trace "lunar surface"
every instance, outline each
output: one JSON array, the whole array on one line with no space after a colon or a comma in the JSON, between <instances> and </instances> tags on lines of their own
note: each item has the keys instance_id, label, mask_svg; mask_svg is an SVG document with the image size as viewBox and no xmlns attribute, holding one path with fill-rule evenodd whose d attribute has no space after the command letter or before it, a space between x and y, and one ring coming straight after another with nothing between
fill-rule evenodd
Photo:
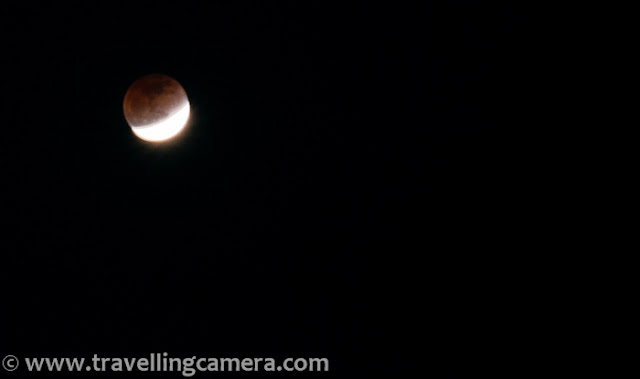
<instances>
[{"instance_id":1,"label":"lunar surface","mask_svg":"<svg viewBox=\"0 0 640 379\"><path fill-rule=\"evenodd\" d=\"M190 112L190 105L185 91L177 81L169 76L158 74L153 74L139 78L130 86L125 95L123 105L124 115L134 134L144 140L154 142L164 141L178 134L184 127L188 120Z\"/></svg>"}]
</instances>

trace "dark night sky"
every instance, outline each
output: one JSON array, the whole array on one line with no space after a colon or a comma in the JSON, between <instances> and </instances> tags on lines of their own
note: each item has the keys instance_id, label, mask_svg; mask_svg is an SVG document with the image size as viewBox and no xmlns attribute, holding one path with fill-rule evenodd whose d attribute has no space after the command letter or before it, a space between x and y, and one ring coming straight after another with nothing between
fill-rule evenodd
<instances>
[{"instance_id":1,"label":"dark night sky","mask_svg":"<svg viewBox=\"0 0 640 379\"><path fill-rule=\"evenodd\" d=\"M109 3L4 6L0 12L0 82L2 193L0 199L3 311L9 322L3 326L0 354L78 356L93 354L141 356L154 352L203 356L330 357L332 377L360 377L373 372L408 377L468 377L502 368L501 354L528 335L520 325L528 309L539 219L537 163L545 152L536 149L539 82L536 30L542 27L523 9L490 6L478 1L430 2L414 7L366 2L186 2ZM190 126L175 141L154 145L135 139L121 114L124 92L135 79L151 72L173 76L184 86L192 104Z\"/></svg>"}]
</instances>

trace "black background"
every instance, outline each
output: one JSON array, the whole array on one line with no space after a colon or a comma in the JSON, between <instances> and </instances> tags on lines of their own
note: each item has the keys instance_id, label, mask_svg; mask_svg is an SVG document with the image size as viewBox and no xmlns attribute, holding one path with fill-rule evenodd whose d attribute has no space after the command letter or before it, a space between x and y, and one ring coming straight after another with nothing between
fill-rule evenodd
<instances>
[{"instance_id":1,"label":"black background","mask_svg":"<svg viewBox=\"0 0 640 379\"><path fill-rule=\"evenodd\" d=\"M166 351L172 356L227 357L328 357L331 371L317 376L354 378L375 373L390 377L469 377L506 370L517 345L530 338L537 260L534 248L540 232L539 138L537 112L540 78L536 39L540 26L526 9L491 5L476 1L430 2L414 7L366 2L156 2L124 2L5 6L0 10L1 166L2 334L1 353L20 356L141 356ZM150 73L162 73L178 79L192 103L189 125L177 138L158 145L136 139L122 115L122 97L133 80Z\"/></svg>"}]
</instances>

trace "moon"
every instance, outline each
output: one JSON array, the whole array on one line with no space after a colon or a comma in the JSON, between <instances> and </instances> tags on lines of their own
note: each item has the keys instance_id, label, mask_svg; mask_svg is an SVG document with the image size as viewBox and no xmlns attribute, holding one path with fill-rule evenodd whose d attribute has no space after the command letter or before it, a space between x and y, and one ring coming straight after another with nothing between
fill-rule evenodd
<instances>
[{"instance_id":1,"label":"moon","mask_svg":"<svg viewBox=\"0 0 640 379\"><path fill-rule=\"evenodd\" d=\"M128 89L124 97L123 110L125 118L134 134L142 140L153 142L165 141L179 134L186 125L190 114L190 106L186 92L176 80L168 76L160 74L150 74L137 79Z\"/></svg>"}]
</instances>

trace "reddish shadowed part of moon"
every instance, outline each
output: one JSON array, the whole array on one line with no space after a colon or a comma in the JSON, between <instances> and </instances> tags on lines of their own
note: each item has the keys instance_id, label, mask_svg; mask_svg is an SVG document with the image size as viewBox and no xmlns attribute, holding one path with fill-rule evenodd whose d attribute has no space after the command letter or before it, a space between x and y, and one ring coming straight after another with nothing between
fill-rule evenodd
<instances>
[{"instance_id":1,"label":"reddish shadowed part of moon","mask_svg":"<svg viewBox=\"0 0 640 379\"><path fill-rule=\"evenodd\" d=\"M123 103L123 109L125 118L134 133L141 139L154 142L163 141L175 136L182 130L188 121L190 110L190 105L185 91L176 80L168 76L160 74L152 74L140 78L133 83L126 92Z\"/></svg>"}]
</instances>

